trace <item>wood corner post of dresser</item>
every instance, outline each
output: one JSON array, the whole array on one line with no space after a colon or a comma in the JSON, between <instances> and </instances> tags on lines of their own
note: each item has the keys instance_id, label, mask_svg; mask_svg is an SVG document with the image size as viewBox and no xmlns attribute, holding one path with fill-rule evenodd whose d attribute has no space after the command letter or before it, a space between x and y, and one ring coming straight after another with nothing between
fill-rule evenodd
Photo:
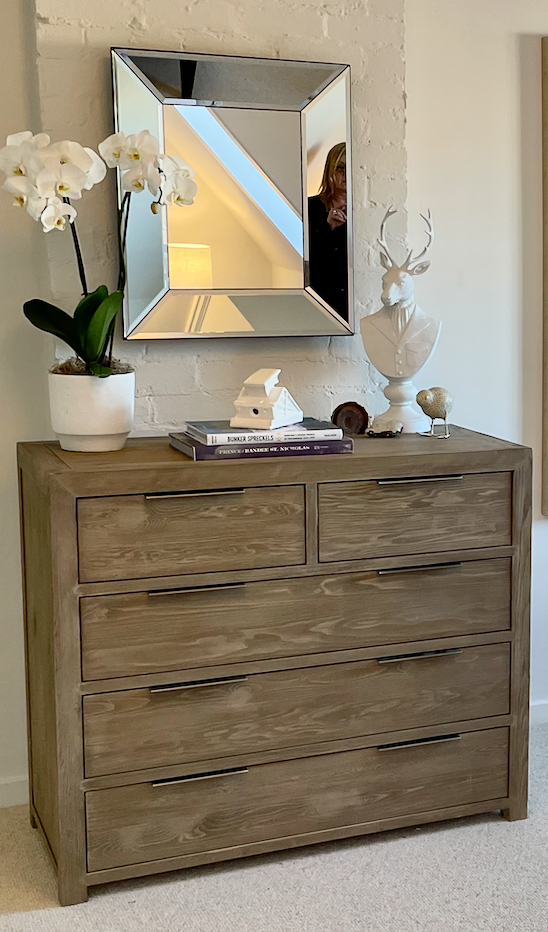
<instances>
[{"instance_id":1,"label":"wood corner post of dresser","mask_svg":"<svg viewBox=\"0 0 548 932\"><path fill-rule=\"evenodd\" d=\"M81 787L84 776L82 733L81 668L81 655L78 586L78 560L76 498L72 492L65 488L61 478L51 481L50 498L51 520L50 535L52 555L53 625L55 652L55 691L56 699L59 850L57 854L58 890L61 905L73 905L87 901L85 810L84 793Z\"/></svg>"},{"instance_id":2,"label":"wood corner post of dresser","mask_svg":"<svg viewBox=\"0 0 548 932\"><path fill-rule=\"evenodd\" d=\"M514 551L512 581L512 601L513 635L511 670L511 709L513 721L510 731L509 762L509 792L510 806L503 811L504 817L510 821L525 819L527 815L528 783L529 705L530 602L532 496L532 468L530 451L523 451L523 455L513 474L513 522L512 531Z\"/></svg>"}]
</instances>

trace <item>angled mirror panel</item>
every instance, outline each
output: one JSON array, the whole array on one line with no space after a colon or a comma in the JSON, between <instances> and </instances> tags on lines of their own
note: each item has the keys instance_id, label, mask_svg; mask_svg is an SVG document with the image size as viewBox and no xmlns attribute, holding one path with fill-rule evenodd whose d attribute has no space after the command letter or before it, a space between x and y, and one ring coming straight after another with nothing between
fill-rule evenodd
<instances>
[{"instance_id":1,"label":"angled mirror panel","mask_svg":"<svg viewBox=\"0 0 548 932\"><path fill-rule=\"evenodd\" d=\"M150 209L150 197L144 195L132 197L126 244L126 264L127 278L124 309L125 330L126 334L143 318L169 288L167 258L165 218L153 215ZM163 138L162 106L154 95L122 60L118 60L114 72L116 106L115 113L115 129L129 135L140 132L145 127L159 139ZM119 204L124 193L119 189Z\"/></svg>"},{"instance_id":2,"label":"angled mirror panel","mask_svg":"<svg viewBox=\"0 0 548 932\"><path fill-rule=\"evenodd\" d=\"M217 56L113 50L116 128L130 134L146 128L158 136L161 152L178 157L193 167L197 191L193 205L162 207L159 214L152 214L148 192L132 198L127 243L128 281L125 302L125 337L132 339L273 335L328 335L352 333L350 254L350 194L345 194L343 230L328 228L328 207L317 210L319 192L328 154L336 143L349 155L349 66ZM311 221L312 204L316 204L316 226Z\"/></svg>"},{"instance_id":3,"label":"angled mirror panel","mask_svg":"<svg viewBox=\"0 0 548 932\"><path fill-rule=\"evenodd\" d=\"M163 100L184 100L207 106L235 106L278 110L283 109L300 111L348 66L328 63L315 63L229 56L185 53L153 53L146 50L116 49L118 55L137 70Z\"/></svg>"},{"instance_id":4,"label":"angled mirror panel","mask_svg":"<svg viewBox=\"0 0 548 932\"><path fill-rule=\"evenodd\" d=\"M182 329L186 337L213 336L217 337L274 336L329 336L340 335L340 326L329 311L307 291L292 293L208 295L192 295L170 290L135 328L131 335L132 339L172 339L180 337Z\"/></svg>"}]
</instances>

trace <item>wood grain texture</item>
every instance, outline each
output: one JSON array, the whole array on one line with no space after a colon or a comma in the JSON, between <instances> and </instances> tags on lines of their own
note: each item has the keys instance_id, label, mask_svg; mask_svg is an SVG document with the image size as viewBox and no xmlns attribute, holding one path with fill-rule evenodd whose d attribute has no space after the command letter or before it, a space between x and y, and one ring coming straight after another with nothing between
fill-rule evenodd
<instances>
[{"instance_id":1,"label":"wood grain texture","mask_svg":"<svg viewBox=\"0 0 548 932\"><path fill-rule=\"evenodd\" d=\"M254 765L293 760L377 746L381 740L385 743L392 742L413 741L423 738L439 737L451 733L482 731L492 728L510 727L512 723L512 715L497 715L474 720L456 721L424 727L390 731L379 734L317 742L312 744L281 748L265 751L255 751L228 757L201 760L167 766L87 778L82 781L81 788L84 792L94 790L134 784L137 780L142 783L171 779L177 779L184 776L215 771L222 764L223 769L248 767Z\"/></svg>"},{"instance_id":2,"label":"wood grain texture","mask_svg":"<svg viewBox=\"0 0 548 932\"><path fill-rule=\"evenodd\" d=\"M171 596L151 597L145 592L81 599L80 604L82 631L82 657L84 681L263 659L304 655L447 636L506 630L510 628L511 560L468 561L459 567L426 569L420 572L379 575L376 571L249 583L245 587L202 592L186 590Z\"/></svg>"},{"instance_id":3,"label":"wood grain texture","mask_svg":"<svg viewBox=\"0 0 548 932\"><path fill-rule=\"evenodd\" d=\"M508 730L503 728L465 734L457 741L412 747L389 752L368 749L253 767L246 773L197 782L156 786L147 783L86 793L88 838L88 869L93 871L237 844L251 843L281 836L323 830L333 827L457 805L462 805L507 795Z\"/></svg>"},{"instance_id":4,"label":"wood grain texture","mask_svg":"<svg viewBox=\"0 0 548 932\"><path fill-rule=\"evenodd\" d=\"M381 819L302 834L294 834L265 841L241 845L233 845L200 853L162 859L87 873L87 881L89 885L96 885L149 875L200 866L273 852L292 849L381 832L386 832L411 826L417 826L498 811L504 808L509 801L505 798L494 798L476 803L408 814L386 819Z\"/></svg>"},{"instance_id":5,"label":"wood grain texture","mask_svg":"<svg viewBox=\"0 0 548 932\"><path fill-rule=\"evenodd\" d=\"M303 486L276 486L267 488L247 489L241 494L220 494L215 496L147 499L143 496L117 496L80 500L78 504L80 569L80 581L138 578L142 576L162 576L179 573L299 564L306 560Z\"/></svg>"},{"instance_id":6,"label":"wood grain texture","mask_svg":"<svg viewBox=\"0 0 548 932\"><path fill-rule=\"evenodd\" d=\"M319 488L319 546L321 562L358 558L451 550L455 549L504 545L511 542L511 473L487 473L465 476L460 480L391 485L383 486L374 481L322 484Z\"/></svg>"},{"instance_id":7,"label":"wood grain texture","mask_svg":"<svg viewBox=\"0 0 548 932\"><path fill-rule=\"evenodd\" d=\"M512 607L514 635L512 651L511 709L514 721L510 736L509 779L509 795L512 801L505 814L510 821L527 818L528 782L529 702L530 607L531 552L530 548L532 513L532 458L530 452L515 474L513 504L513 537L516 550L513 562Z\"/></svg>"},{"instance_id":8,"label":"wood grain texture","mask_svg":"<svg viewBox=\"0 0 548 932\"><path fill-rule=\"evenodd\" d=\"M37 472L62 471L63 486L77 497L90 496L144 494L172 489L202 490L216 488L264 486L282 484L361 480L377 478L452 474L458 459L461 472L472 473L513 470L522 459L524 447L458 427L452 426L451 442L435 445L413 435L403 435L395 441L357 437L353 456L298 457L229 462L192 462L169 446L167 437L147 438L128 441L124 449L115 453L97 454L78 454L61 451L57 443L20 445L23 455L28 456Z\"/></svg>"},{"instance_id":9,"label":"wood grain texture","mask_svg":"<svg viewBox=\"0 0 548 932\"><path fill-rule=\"evenodd\" d=\"M61 905L72 905L87 900L86 863L85 807L80 787L84 772L82 732L82 705L79 690L81 679L81 654L78 600L75 590L78 574L76 504L72 495L56 482L52 480L49 494L51 513L50 532L52 543L51 578L52 582L57 740L58 814L60 842L58 857L58 892Z\"/></svg>"},{"instance_id":10,"label":"wood grain texture","mask_svg":"<svg viewBox=\"0 0 548 932\"><path fill-rule=\"evenodd\" d=\"M51 576L51 550L49 534L49 502L46 489L40 488L21 471L20 476L21 531L22 537L26 659L27 712L28 717L30 802L38 816L54 858L58 857L59 843L58 781L56 752L57 738L55 692L55 666L52 583Z\"/></svg>"},{"instance_id":11,"label":"wood grain texture","mask_svg":"<svg viewBox=\"0 0 548 932\"><path fill-rule=\"evenodd\" d=\"M455 427L450 441L439 445L411 436L392 441L358 440L353 456L194 464L170 448L165 438L131 441L119 454L67 454L55 444L20 444L30 730L33 818L43 824L35 803L39 795L48 845L56 838L61 903L83 902L90 884L496 809L515 819L526 815L527 769L530 452L519 446ZM434 496L425 485L382 487L383 503L356 504L355 488L377 486L377 480L444 476L464 474L459 492L442 482ZM214 688L205 701L196 691L184 707L174 693L151 697L149 687L246 673L245 684ZM240 503L196 499L143 501L148 493L217 491L248 488ZM462 647L460 658L400 661L380 674L379 655ZM149 782L247 766L247 775L152 788ZM382 752L376 744L441 737L462 732L461 741ZM324 493L329 492L330 548L344 547L319 565L318 538L325 531ZM154 597L148 591L234 584L246 587ZM78 543L87 563L78 579ZM88 771L99 775L84 776L84 738L88 746ZM464 564L439 569L443 561ZM419 663L433 670L428 680Z\"/></svg>"},{"instance_id":12,"label":"wood grain texture","mask_svg":"<svg viewBox=\"0 0 548 932\"><path fill-rule=\"evenodd\" d=\"M509 713L510 647L506 644L463 649L462 653L386 663L374 660L255 675L236 683L205 682L201 687L153 693L148 690L132 690L84 697L84 724L86 776L134 771L209 758L213 759L271 749L305 745L319 741L387 732L396 721L401 729Z\"/></svg>"}]
</instances>

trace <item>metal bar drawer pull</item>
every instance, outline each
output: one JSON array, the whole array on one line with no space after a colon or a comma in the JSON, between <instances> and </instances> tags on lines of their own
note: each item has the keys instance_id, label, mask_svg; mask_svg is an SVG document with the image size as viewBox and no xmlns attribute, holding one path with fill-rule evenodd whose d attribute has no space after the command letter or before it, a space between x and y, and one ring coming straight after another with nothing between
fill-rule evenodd
<instances>
[{"instance_id":1,"label":"metal bar drawer pull","mask_svg":"<svg viewBox=\"0 0 548 932\"><path fill-rule=\"evenodd\" d=\"M448 649L444 649L432 651L427 651L410 654L392 655L378 658L378 663L383 664L410 661L457 655L462 653L462 648L450 648Z\"/></svg>"},{"instance_id":2,"label":"metal bar drawer pull","mask_svg":"<svg viewBox=\"0 0 548 932\"><path fill-rule=\"evenodd\" d=\"M383 569L379 569L377 572L379 576L386 575L391 575L405 573L419 572L436 571L453 568L459 568L463 566L462 562L447 562L447 563L428 565L423 565L406 567L402 567Z\"/></svg>"},{"instance_id":3,"label":"metal bar drawer pull","mask_svg":"<svg viewBox=\"0 0 548 932\"><path fill-rule=\"evenodd\" d=\"M222 489L206 490L198 492L194 491L182 491L170 493L155 493L145 494L145 500L166 499L191 498L196 497L207 497L223 495L239 495L245 493L245 489L241 488L235 489Z\"/></svg>"},{"instance_id":4,"label":"metal bar drawer pull","mask_svg":"<svg viewBox=\"0 0 548 932\"><path fill-rule=\"evenodd\" d=\"M246 682L248 678L245 674L236 676L191 682L180 684L152 687L149 690L151 694L158 694L167 692L182 691L199 688L206 688L218 686L223 686L229 684Z\"/></svg>"},{"instance_id":5,"label":"metal bar drawer pull","mask_svg":"<svg viewBox=\"0 0 548 932\"><path fill-rule=\"evenodd\" d=\"M247 767L243 767L220 771L193 775L177 778L169 778L164 780L152 782L153 788L201 781L245 774L249 772Z\"/></svg>"},{"instance_id":6,"label":"metal bar drawer pull","mask_svg":"<svg viewBox=\"0 0 548 932\"><path fill-rule=\"evenodd\" d=\"M453 481L464 480L464 475L448 475L446 476L416 477L417 478L403 478L385 479L377 480L377 484L380 486L423 483L434 482Z\"/></svg>"},{"instance_id":7,"label":"metal bar drawer pull","mask_svg":"<svg viewBox=\"0 0 548 932\"><path fill-rule=\"evenodd\" d=\"M217 585L188 587L177 589L150 591L146 594L152 598L157 597L196 593L197 592L214 592L218 591L245 588L247 584L244 582L236 582Z\"/></svg>"},{"instance_id":8,"label":"metal bar drawer pull","mask_svg":"<svg viewBox=\"0 0 548 932\"><path fill-rule=\"evenodd\" d=\"M459 740L462 736L459 734L450 734L442 736L420 739L377 746L377 750L382 751L390 751L423 746L433 744Z\"/></svg>"}]
</instances>

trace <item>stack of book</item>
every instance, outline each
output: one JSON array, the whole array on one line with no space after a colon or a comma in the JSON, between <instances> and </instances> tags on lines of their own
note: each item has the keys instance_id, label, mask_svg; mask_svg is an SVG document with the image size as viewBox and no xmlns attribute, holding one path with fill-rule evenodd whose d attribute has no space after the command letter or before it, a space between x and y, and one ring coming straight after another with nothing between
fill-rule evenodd
<instances>
[{"instance_id":1,"label":"stack of book","mask_svg":"<svg viewBox=\"0 0 548 932\"><path fill-rule=\"evenodd\" d=\"M234 429L230 427L230 421L199 421L186 423L186 432L169 434L172 446L194 460L246 459L251 458L304 455L353 453L353 440L343 436L343 431L331 423L306 417L301 423L273 430Z\"/></svg>"}]
</instances>

